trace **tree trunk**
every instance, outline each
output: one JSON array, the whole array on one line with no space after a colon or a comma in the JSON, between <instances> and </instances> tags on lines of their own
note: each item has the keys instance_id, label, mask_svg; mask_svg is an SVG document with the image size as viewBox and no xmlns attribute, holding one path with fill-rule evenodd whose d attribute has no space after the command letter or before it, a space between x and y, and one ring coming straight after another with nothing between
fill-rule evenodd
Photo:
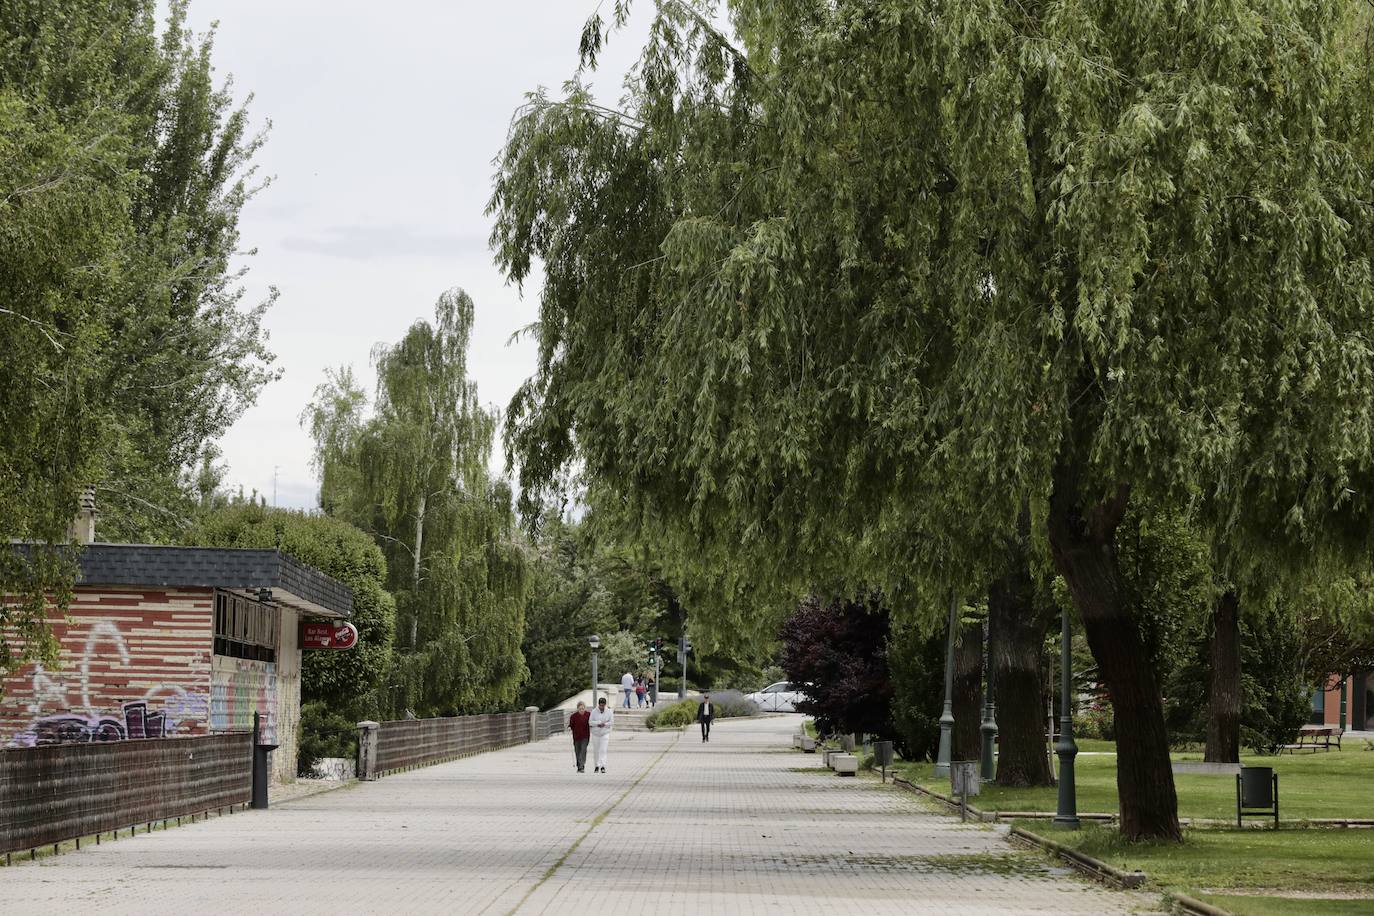
<instances>
[{"instance_id":1,"label":"tree trunk","mask_svg":"<svg viewBox=\"0 0 1374 916\"><path fill-rule=\"evenodd\" d=\"M1057 468L1047 523L1049 540L1054 562L1069 588L1084 625L1087 640L1113 704L1117 737L1117 776L1121 835L1128 840L1153 839L1181 840L1176 794L1169 758L1169 747L1159 686L1121 576L1114 538L1127 504L1128 490L1122 485L1114 496L1084 511L1078 500L1075 482L1062 465Z\"/></svg>"},{"instance_id":2,"label":"tree trunk","mask_svg":"<svg viewBox=\"0 0 1374 916\"><path fill-rule=\"evenodd\" d=\"M1007 573L993 583L989 590L990 648L998 730L998 760L996 780L999 785L1024 787L1054 785L1045 750L1043 689L1045 681L1042 655L1049 616L1035 611L1033 586L1023 546L1019 543L1013 548Z\"/></svg>"},{"instance_id":3,"label":"tree trunk","mask_svg":"<svg viewBox=\"0 0 1374 916\"><path fill-rule=\"evenodd\" d=\"M956 647L953 698L953 714L955 718L951 746L951 760L978 761L981 753L982 655L982 626L975 623L960 625L958 642Z\"/></svg>"},{"instance_id":4,"label":"tree trunk","mask_svg":"<svg viewBox=\"0 0 1374 916\"><path fill-rule=\"evenodd\" d=\"M428 497L422 493L419 498L419 502L416 517L411 590L410 650L416 650L418 643L418 623L420 610L419 587L422 570L422 558L424 527Z\"/></svg>"},{"instance_id":5,"label":"tree trunk","mask_svg":"<svg viewBox=\"0 0 1374 916\"><path fill-rule=\"evenodd\" d=\"M1219 596L1214 607L1213 630L1210 646L1210 684L1205 762L1239 763L1240 721L1242 698L1241 673L1241 640L1238 597L1234 590L1227 590Z\"/></svg>"}]
</instances>

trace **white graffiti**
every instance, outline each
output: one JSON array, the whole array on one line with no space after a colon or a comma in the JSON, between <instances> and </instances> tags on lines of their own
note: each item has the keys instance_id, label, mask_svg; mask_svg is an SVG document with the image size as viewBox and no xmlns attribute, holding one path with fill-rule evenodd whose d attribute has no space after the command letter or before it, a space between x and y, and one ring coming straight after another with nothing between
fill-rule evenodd
<instances>
[{"instance_id":1,"label":"white graffiti","mask_svg":"<svg viewBox=\"0 0 1374 916\"><path fill-rule=\"evenodd\" d=\"M79 705L69 705L69 688L39 665L35 666L27 712L35 718L11 738L10 746L29 747L46 744L172 737L209 718L209 694L188 691L177 685L156 685L140 697L121 702L118 711L99 709L91 700L91 661L102 657L98 648L107 643L113 650L108 657L117 656L121 665L130 666L132 659L123 635L111 621L98 621L91 626L79 666ZM44 713L55 708L62 712Z\"/></svg>"},{"instance_id":2,"label":"white graffiti","mask_svg":"<svg viewBox=\"0 0 1374 916\"><path fill-rule=\"evenodd\" d=\"M91 658L102 639L110 641L118 653L121 665L128 666L131 660L126 642L116 626L111 621L100 621L93 624L85 645L81 662L81 684L82 704L89 710L92 706L89 694L89 671Z\"/></svg>"}]
</instances>

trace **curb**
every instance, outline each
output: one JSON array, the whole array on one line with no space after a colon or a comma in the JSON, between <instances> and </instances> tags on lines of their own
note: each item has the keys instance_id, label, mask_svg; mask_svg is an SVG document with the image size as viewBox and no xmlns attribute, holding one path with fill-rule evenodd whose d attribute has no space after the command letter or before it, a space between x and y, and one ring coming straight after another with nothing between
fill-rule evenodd
<instances>
[{"instance_id":1,"label":"curb","mask_svg":"<svg viewBox=\"0 0 1374 916\"><path fill-rule=\"evenodd\" d=\"M894 774L891 778L892 783L915 793L927 796L941 802L957 812L962 808L958 799L943 794L926 788ZM986 823L995 823L997 819L997 812L986 812L972 805L967 805L965 809L968 815L978 821Z\"/></svg>"},{"instance_id":2,"label":"curb","mask_svg":"<svg viewBox=\"0 0 1374 916\"><path fill-rule=\"evenodd\" d=\"M1012 825L1009 829L1009 836L1038 847L1063 859L1079 871L1097 880L1114 885L1120 889L1136 889L1142 886L1149 878L1141 871L1126 872L1107 863L1085 854L1073 848Z\"/></svg>"},{"instance_id":3,"label":"curb","mask_svg":"<svg viewBox=\"0 0 1374 916\"><path fill-rule=\"evenodd\" d=\"M1058 857L1080 872L1093 879L1121 889L1139 889L1149 878L1141 871L1125 872L1109 864L1057 842L1014 826L1008 828L1009 839L1035 847ZM1232 916L1230 912L1187 895L1175 892L1164 892L1162 896L1174 911L1201 916ZM900 776L893 776L892 783L905 789L934 799L957 811L959 807L958 800L916 784ZM999 817L1012 816L1005 812L987 812L969 805L967 812L981 822L995 823ZM1102 820L1112 820L1113 816L1108 815L1098 817Z\"/></svg>"},{"instance_id":4,"label":"curb","mask_svg":"<svg viewBox=\"0 0 1374 916\"><path fill-rule=\"evenodd\" d=\"M1198 916L1233 916L1230 912L1205 902L1181 893L1167 892L1163 896L1177 911Z\"/></svg>"}]
</instances>

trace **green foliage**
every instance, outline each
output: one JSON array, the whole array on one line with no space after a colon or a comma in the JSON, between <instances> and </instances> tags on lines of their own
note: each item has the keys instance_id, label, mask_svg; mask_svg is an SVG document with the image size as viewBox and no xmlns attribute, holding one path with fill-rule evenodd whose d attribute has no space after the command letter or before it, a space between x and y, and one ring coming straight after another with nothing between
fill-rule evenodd
<instances>
[{"instance_id":1,"label":"green foliage","mask_svg":"<svg viewBox=\"0 0 1374 916\"><path fill-rule=\"evenodd\" d=\"M323 758L336 758L355 759L357 752L357 728L353 722L331 710L327 703L318 701L302 703L298 748L297 776L310 777L316 762Z\"/></svg>"},{"instance_id":2,"label":"green foliage","mask_svg":"<svg viewBox=\"0 0 1374 916\"><path fill-rule=\"evenodd\" d=\"M1313 679L1324 681L1327 671L1312 672L1305 670L1303 632L1299 619L1270 600L1248 608L1241 618L1241 703L1240 743L1260 754L1272 754L1296 739L1297 731L1308 720ZM1179 635L1181 661L1167 682L1168 695L1166 706L1171 739L1176 745L1205 740L1210 662L1210 630L1203 624Z\"/></svg>"},{"instance_id":3,"label":"green foliage","mask_svg":"<svg viewBox=\"0 0 1374 916\"><path fill-rule=\"evenodd\" d=\"M302 417L316 441L315 463L322 479L321 505L330 513L362 528L376 539L387 560L387 585L396 600L398 626L393 657L391 712L409 710L420 716L490 711L511 707L526 673L521 647L528 580L524 547L518 542L510 491L504 483L490 479L487 469L495 418L478 404L476 386L466 375L467 350L473 319L473 301L459 289L443 293L435 305L435 321L417 321L400 342L375 348L378 383L373 415L364 417L365 400L347 369L329 375Z\"/></svg>"},{"instance_id":4,"label":"green foliage","mask_svg":"<svg viewBox=\"0 0 1374 916\"><path fill-rule=\"evenodd\" d=\"M1116 739L1115 717L1110 700L1104 696L1098 696L1073 715L1074 734L1076 738L1111 741ZM1205 705L1201 713L1205 717Z\"/></svg>"},{"instance_id":5,"label":"green foliage","mask_svg":"<svg viewBox=\"0 0 1374 916\"><path fill-rule=\"evenodd\" d=\"M0 6L0 349L7 355L0 368L0 532L8 539L63 543L82 486L95 485L100 498L102 535L111 539L168 540L184 523L193 500L189 470L272 377L261 321L265 305L240 311L239 272L229 266L238 249L237 219L252 191L250 162L263 137L249 134L246 111L212 81L211 40L185 30L185 2L172 2L160 36L152 0L131 0L95 5L64 0L20 0ZM0 656L0 672L32 659L51 660L51 646L29 610L46 588L60 597L69 580L58 565L19 573L7 561L0 582L0 623L22 638L24 649Z\"/></svg>"},{"instance_id":6,"label":"green foliage","mask_svg":"<svg viewBox=\"0 0 1374 916\"><path fill-rule=\"evenodd\" d=\"M250 504L222 509L207 515L185 534L187 544L244 548L276 547L348 586L353 592L354 609L351 620L359 631L359 645L343 652L304 652L302 675L302 703L321 702L330 711L347 717L353 722L379 715L387 710L387 675L391 666L396 604L384 587L387 566L381 551L367 534L340 520L316 514L272 509Z\"/></svg>"},{"instance_id":7,"label":"green foliage","mask_svg":"<svg viewBox=\"0 0 1374 916\"><path fill-rule=\"evenodd\" d=\"M519 704L551 708L586 687L591 677L589 635L607 632L614 626L605 603L598 599L605 594L593 568L588 563L586 547L578 529L553 516L541 524L530 565L530 585L526 607L522 650L529 674L521 689Z\"/></svg>"},{"instance_id":8,"label":"green foliage","mask_svg":"<svg viewBox=\"0 0 1374 916\"><path fill-rule=\"evenodd\" d=\"M738 690L719 690L710 692L711 699L714 706L714 715L718 718L732 718L753 716L759 714L759 707Z\"/></svg>"},{"instance_id":9,"label":"green foliage","mask_svg":"<svg viewBox=\"0 0 1374 916\"><path fill-rule=\"evenodd\" d=\"M893 626L888 642L887 659L893 688L892 722L900 742L898 749L902 757L909 760L935 759L939 740L939 717L942 709L945 654L945 634L924 635L915 626L898 624Z\"/></svg>"},{"instance_id":10,"label":"green foliage","mask_svg":"<svg viewBox=\"0 0 1374 916\"><path fill-rule=\"evenodd\" d=\"M644 719L647 728L654 729L679 728L696 722L697 712L701 702L701 697L680 700L667 705L660 705ZM753 716L759 713L757 705L747 699L737 691L720 691L711 693L711 698L714 705L714 714L717 719Z\"/></svg>"},{"instance_id":11,"label":"green foliage","mask_svg":"<svg viewBox=\"0 0 1374 916\"><path fill-rule=\"evenodd\" d=\"M696 716L698 701L693 699L684 699L665 706L661 705L648 715L645 719L645 726L651 729L659 729L680 728L696 721Z\"/></svg>"}]
</instances>

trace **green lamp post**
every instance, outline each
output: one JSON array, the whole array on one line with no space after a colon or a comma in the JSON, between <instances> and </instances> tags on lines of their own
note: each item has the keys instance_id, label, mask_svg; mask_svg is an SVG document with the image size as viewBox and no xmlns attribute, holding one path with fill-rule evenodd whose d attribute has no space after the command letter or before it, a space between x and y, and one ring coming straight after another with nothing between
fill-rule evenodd
<instances>
[{"instance_id":1,"label":"green lamp post","mask_svg":"<svg viewBox=\"0 0 1374 916\"><path fill-rule=\"evenodd\" d=\"M952 707L953 676L956 632L957 628L957 598L952 595L949 613L945 675L943 712L940 718L940 734L936 764L933 772L936 777L948 777L950 772L952 733L954 722Z\"/></svg>"},{"instance_id":2,"label":"green lamp post","mask_svg":"<svg viewBox=\"0 0 1374 916\"><path fill-rule=\"evenodd\" d=\"M1060 760L1060 769L1058 785L1057 811L1053 824L1070 829L1078 829L1080 825L1076 810L1076 791L1074 775L1074 760L1078 751L1073 735L1071 696L1072 684L1071 636L1068 606L1062 610L1061 631L1061 699L1060 738L1055 748Z\"/></svg>"}]
</instances>

